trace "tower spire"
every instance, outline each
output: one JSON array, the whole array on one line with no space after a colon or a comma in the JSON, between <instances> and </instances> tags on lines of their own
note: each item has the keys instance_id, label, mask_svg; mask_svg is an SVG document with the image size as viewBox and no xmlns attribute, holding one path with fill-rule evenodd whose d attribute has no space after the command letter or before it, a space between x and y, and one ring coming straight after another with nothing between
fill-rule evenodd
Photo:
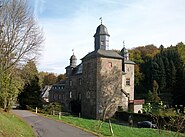
<instances>
[{"instance_id":1,"label":"tower spire","mask_svg":"<svg viewBox=\"0 0 185 137\"><path fill-rule=\"evenodd\" d=\"M125 41L123 39L123 48L125 48Z\"/></svg>"},{"instance_id":2,"label":"tower spire","mask_svg":"<svg viewBox=\"0 0 185 137\"><path fill-rule=\"evenodd\" d=\"M99 18L99 19L101 22L102 25L102 17Z\"/></svg>"},{"instance_id":3,"label":"tower spire","mask_svg":"<svg viewBox=\"0 0 185 137\"><path fill-rule=\"evenodd\" d=\"M74 56L74 49L72 49L73 54Z\"/></svg>"},{"instance_id":4,"label":"tower spire","mask_svg":"<svg viewBox=\"0 0 185 137\"><path fill-rule=\"evenodd\" d=\"M77 59L75 55L74 54L74 49L72 49L73 54L70 59L70 66L74 68L75 66L76 68Z\"/></svg>"}]
</instances>

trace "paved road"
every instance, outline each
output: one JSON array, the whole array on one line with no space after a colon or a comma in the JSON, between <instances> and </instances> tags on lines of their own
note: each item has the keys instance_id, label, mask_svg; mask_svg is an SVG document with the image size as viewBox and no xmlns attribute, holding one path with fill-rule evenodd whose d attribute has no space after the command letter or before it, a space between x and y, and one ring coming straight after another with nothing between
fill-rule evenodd
<instances>
[{"instance_id":1,"label":"paved road","mask_svg":"<svg viewBox=\"0 0 185 137\"><path fill-rule=\"evenodd\" d=\"M95 135L85 132L79 129L69 125L65 124L61 122L45 118L34 114L28 111L22 110L12 110L12 112L21 117L26 121L33 127L37 137L95 137Z\"/></svg>"}]
</instances>

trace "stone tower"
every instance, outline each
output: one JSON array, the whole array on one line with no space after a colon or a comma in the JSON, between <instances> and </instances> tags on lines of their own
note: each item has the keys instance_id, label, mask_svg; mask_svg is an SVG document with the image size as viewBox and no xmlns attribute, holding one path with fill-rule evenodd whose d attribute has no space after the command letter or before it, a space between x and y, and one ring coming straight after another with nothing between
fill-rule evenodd
<instances>
[{"instance_id":1,"label":"stone tower","mask_svg":"<svg viewBox=\"0 0 185 137\"><path fill-rule=\"evenodd\" d=\"M75 68L77 63L77 59L75 55L74 56L74 52L70 59L70 67L71 67Z\"/></svg>"},{"instance_id":2,"label":"stone tower","mask_svg":"<svg viewBox=\"0 0 185 137\"><path fill-rule=\"evenodd\" d=\"M82 100L81 104L82 108L82 115L93 118L100 119L98 118L103 118L103 116L106 112L106 117L109 117L113 115L119 105L121 104L122 96L121 90L122 86L122 61L123 57L118 54L118 53L111 50L106 50L109 45L109 35L106 27L102 24L100 24L97 28L94 37L95 41L94 46L95 47L94 51L88 54L83 58L82 59L83 68L82 77L83 81L82 94ZM109 108L108 110L106 109Z\"/></svg>"},{"instance_id":3,"label":"stone tower","mask_svg":"<svg viewBox=\"0 0 185 137\"><path fill-rule=\"evenodd\" d=\"M74 51L73 54L70 58L70 65L66 67L66 75L67 77L71 75L72 71L76 66L77 62L77 59L75 55L74 56Z\"/></svg>"},{"instance_id":4,"label":"stone tower","mask_svg":"<svg viewBox=\"0 0 185 137\"><path fill-rule=\"evenodd\" d=\"M123 99L123 104L122 106L125 111L132 110L134 109L130 108L129 109L129 105L131 101L134 101L134 67L135 63L129 60L129 53L127 49L126 50L125 46L123 42L123 48L120 53L123 58L122 63L122 68L123 72L122 79L122 90L125 95L123 96L122 101Z\"/></svg>"},{"instance_id":5,"label":"stone tower","mask_svg":"<svg viewBox=\"0 0 185 137\"><path fill-rule=\"evenodd\" d=\"M95 49L95 50L102 49L103 50L107 50L109 47L109 39L110 35L109 35L106 27L102 24L101 24L97 27L96 32L94 35L95 40L94 41L95 45L94 43Z\"/></svg>"}]
</instances>

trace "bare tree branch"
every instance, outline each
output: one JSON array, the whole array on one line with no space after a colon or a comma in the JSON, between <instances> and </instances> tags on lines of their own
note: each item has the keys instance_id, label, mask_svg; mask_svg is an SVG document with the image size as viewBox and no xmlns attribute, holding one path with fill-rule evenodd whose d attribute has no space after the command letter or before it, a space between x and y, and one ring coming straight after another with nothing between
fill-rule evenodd
<instances>
[{"instance_id":1,"label":"bare tree branch","mask_svg":"<svg viewBox=\"0 0 185 137\"><path fill-rule=\"evenodd\" d=\"M18 63L19 63L24 60L25 61L36 57L41 49L41 46L43 42L43 35L42 31L37 24L34 18L33 13L26 0L2 0L2 6L0 9L0 24L1 22L0 31L0 52L1 58L0 60L3 65L5 70Z\"/></svg>"}]
</instances>

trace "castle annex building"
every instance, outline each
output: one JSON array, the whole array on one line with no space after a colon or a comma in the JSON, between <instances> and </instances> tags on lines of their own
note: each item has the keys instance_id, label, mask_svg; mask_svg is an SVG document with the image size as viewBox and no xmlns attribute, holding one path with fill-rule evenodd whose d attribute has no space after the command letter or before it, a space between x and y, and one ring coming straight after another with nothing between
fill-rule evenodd
<instances>
[{"instance_id":1,"label":"castle annex building","mask_svg":"<svg viewBox=\"0 0 185 137\"><path fill-rule=\"evenodd\" d=\"M84 116L98 119L104 117L108 117L112 116L119 107L127 111L129 109L133 110L134 112L138 112L141 108L143 102L135 101L134 98L134 65L135 63L129 60L128 51L123 47L120 54L112 50L108 50L109 44L109 38L110 36L106 27L102 23L97 28L94 37L94 51L93 51L82 58L82 62L77 65L77 59L73 52L73 54L70 59L70 64L66 68L66 80L60 83L53 85L49 92L49 101L51 102L55 101L60 102L64 105L65 110L69 111L80 112Z\"/></svg>"}]
</instances>

